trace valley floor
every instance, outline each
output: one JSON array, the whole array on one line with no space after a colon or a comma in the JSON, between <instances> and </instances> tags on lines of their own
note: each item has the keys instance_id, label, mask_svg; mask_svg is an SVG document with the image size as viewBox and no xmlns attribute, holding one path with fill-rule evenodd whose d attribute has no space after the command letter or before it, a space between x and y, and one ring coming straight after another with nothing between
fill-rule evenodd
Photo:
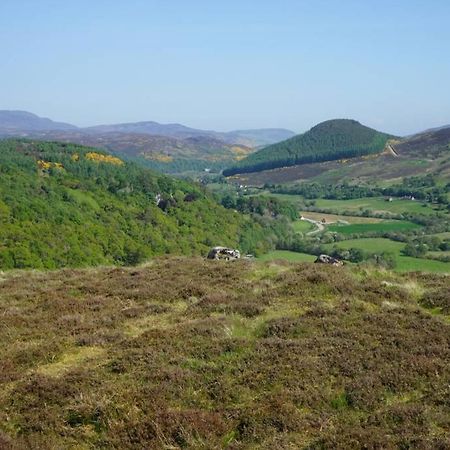
<instances>
[{"instance_id":1,"label":"valley floor","mask_svg":"<svg viewBox=\"0 0 450 450\"><path fill-rule=\"evenodd\" d=\"M175 257L155 260L139 268L108 268L46 272L8 272L0 276L0 449L106 448L279 449L418 448L446 448L450 447L450 301L447 275L402 274L351 267L336 268L304 263L241 261L231 263Z\"/></svg>"}]
</instances>

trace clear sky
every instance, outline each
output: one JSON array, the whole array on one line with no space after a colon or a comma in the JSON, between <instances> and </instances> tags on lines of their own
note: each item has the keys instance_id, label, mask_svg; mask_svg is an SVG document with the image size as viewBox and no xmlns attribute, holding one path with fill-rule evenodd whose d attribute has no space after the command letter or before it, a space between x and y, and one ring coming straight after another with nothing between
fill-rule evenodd
<instances>
[{"instance_id":1,"label":"clear sky","mask_svg":"<svg viewBox=\"0 0 450 450\"><path fill-rule=\"evenodd\" d=\"M40 115L81 125L148 120L182 123L193 127L226 130L240 128L285 127L301 133L320 121L332 118L353 118L378 129L399 134L407 134L431 127L450 123L450 0L444 0L230 0L224 1L200 0L0 0L0 109L24 109Z\"/></svg>"}]
</instances>

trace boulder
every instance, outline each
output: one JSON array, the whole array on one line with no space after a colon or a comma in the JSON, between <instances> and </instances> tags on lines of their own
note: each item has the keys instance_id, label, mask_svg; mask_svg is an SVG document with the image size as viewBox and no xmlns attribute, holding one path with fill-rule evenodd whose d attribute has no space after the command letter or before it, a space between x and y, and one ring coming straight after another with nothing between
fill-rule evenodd
<instances>
[{"instance_id":1,"label":"boulder","mask_svg":"<svg viewBox=\"0 0 450 450\"><path fill-rule=\"evenodd\" d=\"M213 247L209 252L206 259L223 260L233 260L240 259L240 254L239 250L229 248L225 247L217 246L218 247Z\"/></svg>"},{"instance_id":2,"label":"boulder","mask_svg":"<svg viewBox=\"0 0 450 450\"><path fill-rule=\"evenodd\" d=\"M326 264L332 265L335 266L342 266L344 265L343 261L340 260L331 256L323 254L321 254L315 261L315 263Z\"/></svg>"}]
</instances>

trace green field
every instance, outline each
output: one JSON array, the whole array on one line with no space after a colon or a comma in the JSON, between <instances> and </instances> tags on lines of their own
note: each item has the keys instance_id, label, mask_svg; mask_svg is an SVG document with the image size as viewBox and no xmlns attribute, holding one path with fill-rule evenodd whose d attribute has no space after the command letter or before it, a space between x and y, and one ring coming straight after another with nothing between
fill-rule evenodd
<instances>
[{"instance_id":1,"label":"green field","mask_svg":"<svg viewBox=\"0 0 450 450\"><path fill-rule=\"evenodd\" d=\"M401 242L397 242L384 238L362 238L360 239L352 239L334 243L326 244L325 247L330 250L335 246L343 249L358 248L370 252L376 252L387 251L395 253L399 253L404 248L405 244Z\"/></svg>"},{"instance_id":2,"label":"green field","mask_svg":"<svg viewBox=\"0 0 450 450\"><path fill-rule=\"evenodd\" d=\"M382 233L385 232L408 231L412 229L419 228L420 226L414 223L405 221L388 221L384 222L374 223L360 224L342 225L338 224L334 224L327 227L329 231L345 234L366 233L374 232L378 232Z\"/></svg>"},{"instance_id":3,"label":"green field","mask_svg":"<svg viewBox=\"0 0 450 450\"><path fill-rule=\"evenodd\" d=\"M268 261L272 260L281 259L293 262L313 262L316 260L316 256L303 253L291 252L293 251L276 250L278 251L273 251L266 254L257 259L264 261Z\"/></svg>"},{"instance_id":4,"label":"green field","mask_svg":"<svg viewBox=\"0 0 450 450\"><path fill-rule=\"evenodd\" d=\"M425 204L426 206L421 202L402 199L395 199L391 202L386 201L384 198L376 197L371 198L366 198L346 200L339 200L317 199L316 202L316 207L320 208L333 210L341 213L344 211L359 211L368 210L374 213L384 213L386 212L394 214L410 213L423 214L431 214L435 212L435 209L429 204Z\"/></svg>"},{"instance_id":5,"label":"green field","mask_svg":"<svg viewBox=\"0 0 450 450\"><path fill-rule=\"evenodd\" d=\"M405 244L401 242L397 242L383 238L364 238L360 239L353 239L325 245L331 251L334 246L344 249L357 248L369 252L377 253L386 252L391 252L394 256L397 263L395 270L401 272L414 271L437 272L450 273L450 263L426 259L409 257L401 255L401 250L404 248Z\"/></svg>"}]
</instances>

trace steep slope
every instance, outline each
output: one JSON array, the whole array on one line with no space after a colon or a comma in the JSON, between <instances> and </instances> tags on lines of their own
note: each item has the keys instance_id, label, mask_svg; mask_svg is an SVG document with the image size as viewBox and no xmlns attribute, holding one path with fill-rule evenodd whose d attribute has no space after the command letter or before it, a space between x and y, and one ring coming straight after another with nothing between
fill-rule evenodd
<instances>
[{"instance_id":1,"label":"steep slope","mask_svg":"<svg viewBox=\"0 0 450 450\"><path fill-rule=\"evenodd\" d=\"M394 137L362 125L358 121L343 119L337 119L324 122L314 127L306 133L267 147L251 155L234 166L224 171L225 176L243 173L253 172L287 166L356 157L373 153L377 153L383 150L388 140Z\"/></svg>"},{"instance_id":2,"label":"steep slope","mask_svg":"<svg viewBox=\"0 0 450 450\"><path fill-rule=\"evenodd\" d=\"M198 186L161 175L93 149L70 144L24 141L2 141L0 148L0 269L31 267L38 268L53 268L67 266L82 266L102 264L135 264L153 255L166 253L183 254L204 254L212 244L236 246L245 238L244 251L250 251L251 235L264 246L263 228L243 216L221 207ZM161 198L157 205L156 196Z\"/></svg>"},{"instance_id":3,"label":"steep slope","mask_svg":"<svg viewBox=\"0 0 450 450\"><path fill-rule=\"evenodd\" d=\"M19 133L35 131L60 130L73 130L77 128L76 126L70 124L59 122L55 122L47 118L42 118L34 114L24 111L16 111L0 110L0 135L15 135Z\"/></svg>"},{"instance_id":4,"label":"steep slope","mask_svg":"<svg viewBox=\"0 0 450 450\"><path fill-rule=\"evenodd\" d=\"M417 156L425 158L432 158L434 159L444 154L450 150L450 127L445 127L423 132L402 140L395 144L393 146L396 152L399 156L410 157Z\"/></svg>"}]
</instances>

